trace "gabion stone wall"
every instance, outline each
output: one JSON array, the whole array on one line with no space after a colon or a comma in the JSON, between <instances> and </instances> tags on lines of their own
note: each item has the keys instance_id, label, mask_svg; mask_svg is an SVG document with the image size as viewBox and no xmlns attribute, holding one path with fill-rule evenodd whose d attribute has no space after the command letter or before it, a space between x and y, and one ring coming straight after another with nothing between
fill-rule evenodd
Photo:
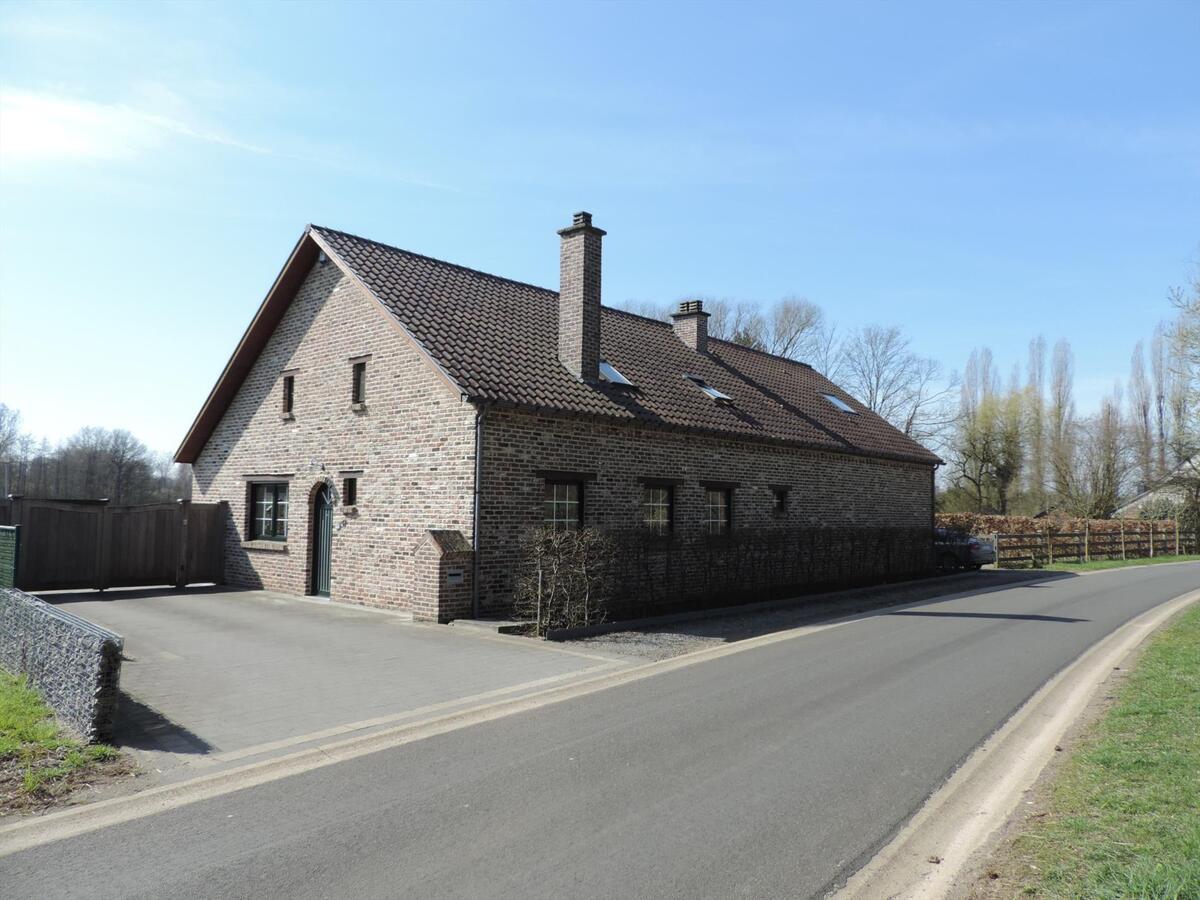
<instances>
[{"instance_id":1,"label":"gabion stone wall","mask_svg":"<svg viewBox=\"0 0 1200 900\"><path fill-rule=\"evenodd\" d=\"M61 721L89 742L111 740L118 695L123 637L16 589L2 589L0 593L0 666L12 674L25 674L54 710Z\"/></svg>"}]
</instances>

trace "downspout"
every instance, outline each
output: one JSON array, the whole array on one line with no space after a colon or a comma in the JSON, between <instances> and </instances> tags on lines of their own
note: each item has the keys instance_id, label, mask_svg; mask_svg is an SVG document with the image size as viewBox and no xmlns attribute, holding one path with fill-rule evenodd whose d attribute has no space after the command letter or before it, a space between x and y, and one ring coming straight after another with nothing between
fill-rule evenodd
<instances>
[{"instance_id":1,"label":"downspout","mask_svg":"<svg viewBox=\"0 0 1200 900\"><path fill-rule=\"evenodd\" d=\"M483 464L483 433L485 413L485 408L481 403L477 408L475 420L475 468L474 472L472 545L473 550L472 595L472 617L476 619L480 618L480 519Z\"/></svg>"},{"instance_id":2,"label":"downspout","mask_svg":"<svg viewBox=\"0 0 1200 900\"><path fill-rule=\"evenodd\" d=\"M941 466L940 462L934 464L930 470L930 501L931 505L930 512L930 520L931 532L936 526L936 475L937 469Z\"/></svg>"}]
</instances>

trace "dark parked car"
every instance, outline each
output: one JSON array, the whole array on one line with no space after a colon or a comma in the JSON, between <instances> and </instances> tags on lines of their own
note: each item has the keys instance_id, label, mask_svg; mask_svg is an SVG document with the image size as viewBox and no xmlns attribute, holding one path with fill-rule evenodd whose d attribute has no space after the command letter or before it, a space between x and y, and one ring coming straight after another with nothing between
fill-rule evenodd
<instances>
[{"instance_id":1,"label":"dark parked car","mask_svg":"<svg viewBox=\"0 0 1200 900\"><path fill-rule=\"evenodd\" d=\"M949 528L934 528L934 556L938 568L945 571L951 571L959 569L980 569L983 565L996 563L996 549L991 539L971 535L961 530Z\"/></svg>"}]
</instances>

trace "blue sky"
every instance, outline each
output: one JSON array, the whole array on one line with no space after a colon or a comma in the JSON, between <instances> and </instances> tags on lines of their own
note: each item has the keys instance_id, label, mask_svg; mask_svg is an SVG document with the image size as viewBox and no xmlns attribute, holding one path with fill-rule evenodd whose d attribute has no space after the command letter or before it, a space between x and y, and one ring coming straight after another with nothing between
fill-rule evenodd
<instances>
[{"instance_id":1,"label":"blue sky","mask_svg":"<svg viewBox=\"0 0 1200 900\"><path fill-rule=\"evenodd\" d=\"M605 229L605 302L672 301L688 294L766 300L799 293L818 303L844 329L871 322L903 324L918 350L961 369L972 346L989 345L1006 372L1035 334L1071 339L1077 359L1077 396L1085 410L1127 372L1132 343L1170 313L1165 289L1184 280L1200 249L1200 3L982 4L369 4L3 5L0 17L0 400L21 410L28 429L57 440L86 423L129 428L157 449L174 450L306 222L320 223L521 280L557 286L557 229L583 208Z\"/></svg>"}]
</instances>

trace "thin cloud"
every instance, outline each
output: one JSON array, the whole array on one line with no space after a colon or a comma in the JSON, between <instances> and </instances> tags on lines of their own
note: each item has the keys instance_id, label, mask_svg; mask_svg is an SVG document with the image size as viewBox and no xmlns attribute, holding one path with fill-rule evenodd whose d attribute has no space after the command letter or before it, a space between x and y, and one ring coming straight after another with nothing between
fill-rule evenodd
<instances>
[{"instance_id":1,"label":"thin cloud","mask_svg":"<svg viewBox=\"0 0 1200 900\"><path fill-rule=\"evenodd\" d=\"M272 155L271 149L241 141L218 132L201 128L182 120L141 110L125 104L108 104L45 93L22 91L7 91L0 95L0 159L5 165L22 166L93 160L103 161L132 159L161 146L171 134L262 155Z\"/></svg>"},{"instance_id":2,"label":"thin cloud","mask_svg":"<svg viewBox=\"0 0 1200 900\"><path fill-rule=\"evenodd\" d=\"M328 158L274 148L244 140L189 119L177 111L183 106L176 94L163 88L156 95L170 99L174 114L165 114L125 103L103 103L56 94L21 90L0 92L0 165L13 171L72 162L129 161L156 150L177 138L223 147L255 155L288 159L314 166L347 171L371 170L378 177L431 189L457 191L454 187L418 177L400 175L388 167L359 163L350 158Z\"/></svg>"}]
</instances>

